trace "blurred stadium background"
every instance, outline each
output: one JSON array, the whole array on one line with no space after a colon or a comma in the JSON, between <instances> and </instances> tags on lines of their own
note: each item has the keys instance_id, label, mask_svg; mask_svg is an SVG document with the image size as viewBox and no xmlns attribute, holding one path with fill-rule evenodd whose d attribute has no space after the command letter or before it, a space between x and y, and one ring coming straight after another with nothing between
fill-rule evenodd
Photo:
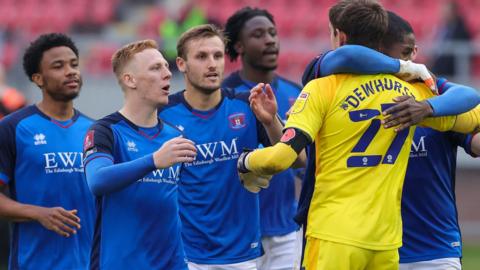
<instances>
[{"instance_id":1,"label":"blurred stadium background","mask_svg":"<svg viewBox=\"0 0 480 270\"><path fill-rule=\"evenodd\" d=\"M274 15L280 36L281 48L278 72L294 81L299 82L302 71L308 61L317 54L329 49L328 10L335 0L202 0L196 1L178 0L6 0L0 0L0 60L6 69L7 84L21 90L32 104L40 99L40 92L25 76L22 68L21 59L25 46L39 34L52 31L65 32L72 36L80 50L84 85L81 95L76 102L77 109L96 119L121 107L122 96L110 67L110 57L119 46L138 39L151 38L158 41L166 57L174 61L176 40L180 33L194 25L209 22L223 25L228 17L241 7L247 5L266 8ZM449 14L453 11L450 1L434 0L380 0L383 5L408 20L414 29L420 50L417 60L433 66L442 57L447 57L453 66L453 72L446 74L448 79L480 88L480 0L458 0L453 2L458 5L459 18L465 22L465 28L453 31L457 33L465 31L469 35L446 41L445 35ZM459 154L459 166L456 185L459 214L465 246L464 269L480 269L480 195L480 160L468 158L461 150ZM7 228L6 223L0 223L0 270L7 261L8 246L6 238ZM172 90L177 91L183 88L181 74L173 74ZM238 64L227 61L226 74L235 69Z\"/></svg>"}]
</instances>

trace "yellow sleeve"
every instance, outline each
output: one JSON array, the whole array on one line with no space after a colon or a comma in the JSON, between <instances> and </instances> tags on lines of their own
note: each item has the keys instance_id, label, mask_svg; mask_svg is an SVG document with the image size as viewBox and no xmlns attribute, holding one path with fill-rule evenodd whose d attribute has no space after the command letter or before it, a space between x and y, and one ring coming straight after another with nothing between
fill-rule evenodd
<instances>
[{"instance_id":1,"label":"yellow sleeve","mask_svg":"<svg viewBox=\"0 0 480 270\"><path fill-rule=\"evenodd\" d=\"M336 77L333 75L311 81L305 86L292 107L291 113L285 125L285 129L290 127L299 129L306 133L310 137L311 141L314 141L317 134L323 124L323 122L335 94Z\"/></svg>"},{"instance_id":2,"label":"yellow sleeve","mask_svg":"<svg viewBox=\"0 0 480 270\"><path fill-rule=\"evenodd\" d=\"M453 131L466 134L480 131L480 105L465 113L455 116L436 117L432 118L427 118L419 124L422 126L426 126L441 131Z\"/></svg>"},{"instance_id":3,"label":"yellow sleeve","mask_svg":"<svg viewBox=\"0 0 480 270\"><path fill-rule=\"evenodd\" d=\"M471 110L465 113L461 114L456 117L456 121L452 129L450 130L454 131L467 134L468 133L473 133L480 132L480 105L478 105L478 106Z\"/></svg>"},{"instance_id":4,"label":"yellow sleeve","mask_svg":"<svg viewBox=\"0 0 480 270\"><path fill-rule=\"evenodd\" d=\"M480 105L465 113L455 116L451 116L437 117L427 118L419 124L422 126L426 126L440 131L453 131L466 134L480 131ZM418 96L417 97L418 100L423 100L434 96L423 83L415 83L414 86L416 88Z\"/></svg>"},{"instance_id":5,"label":"yellow sleeve","mask_svg":"<svg viewBox=\"0 0 480 270\"><path fill-rule=\"evenodd\" d=\"M441 117L430 117L425 119L419 123L420 126L429 127L436 130L441 131L449 131L453 129L456 121L457 116L445 116Z\"/></svg>"},{"instance_id":6,"label":"yellow sleeve","mask_svg":"<svg viewBox=\"0 0 480 270\"><path fill-rule=\"evenodd\" d=\"M247 156L246 167L251 171L259 175L272 175L278 173L287 169L292 165L297 158L297 154L294 149L285 143L279 142L273 146L255 150Z\"/></svg>"}]
</instances>

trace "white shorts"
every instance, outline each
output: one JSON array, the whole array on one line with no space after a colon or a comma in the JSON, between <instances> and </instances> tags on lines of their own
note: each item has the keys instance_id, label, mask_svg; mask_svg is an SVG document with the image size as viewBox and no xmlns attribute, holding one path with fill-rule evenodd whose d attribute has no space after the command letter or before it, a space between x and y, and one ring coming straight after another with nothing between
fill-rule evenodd
<instances>
[{"instance_id":1,"label":"white shorts","mask_svg":"<svg viewBox=\"0 0 480 270\"><path fill-rule=\"evenodd\" d=\"M411 263L401 263L399 269L402 270L460 270L462 269L461 265L460 260L459 258L443 258L441 259L437 259L428 261L424 261Z\"/></svg>"},{"instance_id":2,"label":"white shorts","mask_svg":"<svg viewBox=\"0 0 480 270\"><path fill-rule=\"evenodd\" d=\"M191 270L244 270L258 270L257 267L258 259L253 259L255 260L251 260L243 262L231 264L197 264L190 262L188 262L188 269Z\"/></svg>"},{"instance_id":3,"label":"white shorts","mask_svg":"<svg viewBox=\"0 0 480 270\"><path fill-rule=\"evenodd\" d=\"M299 269L302 245L301 246L302 235L301 231L297 231L282 236L262 237L262 244L265 254L259 259L258 270L286 270Z\"/></svg>"}]
</instances>

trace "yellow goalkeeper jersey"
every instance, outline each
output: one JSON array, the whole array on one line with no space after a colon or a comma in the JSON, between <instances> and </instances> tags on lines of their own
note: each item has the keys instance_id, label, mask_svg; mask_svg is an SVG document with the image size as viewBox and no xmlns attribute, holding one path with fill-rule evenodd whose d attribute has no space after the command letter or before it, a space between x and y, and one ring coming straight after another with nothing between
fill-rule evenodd
<instances>
[{"instance_id":1,"label":"yellow goalkeeper jersey","mask_svg":"<svg viewBox=\"0 0 480 270\"><path fill-rule=\"evenodd\" d=\"M403 95L410 95L419 100L434 96L427 87L414 86L389 75L357 75L344 74L330 76L314 80L305 86L294 105L285 128L294 127L306 133L316 143L316 179L314 192L308 215L307 236L350 245L373 250L388 250L400 247L402 238L402 226L400 209L402 189L414 128L395 133L393 129L384 129L381 123L382 111L393 105L393 98ZM427 125L442 130L448 130L454 125L455 117L430 118Z\"/></svg>"}]
</instances>

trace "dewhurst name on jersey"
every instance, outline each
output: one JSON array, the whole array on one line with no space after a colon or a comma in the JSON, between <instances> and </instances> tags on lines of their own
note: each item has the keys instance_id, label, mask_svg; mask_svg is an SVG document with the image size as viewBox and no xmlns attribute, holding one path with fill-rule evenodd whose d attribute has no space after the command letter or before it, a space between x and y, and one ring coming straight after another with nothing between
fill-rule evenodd
<instances>
[{"instance_id":1,"label":"dewhurst name on jersey","mask_svg":"<svg viewBox=\"0 0 480 270\"><path fill-rule=\"evenodd\" d=\"M352 94L348 95L345 99L340 106L344 110L360 107L359 106L362 102L369 97L381 92L388 91L393 91L397 92L401 95L407 95L411 96L415 98L415 96L410 92L409 88L400 82L394 80L390 78L385 78L381 79L374 79L362 84L358 87L352 90Z\"/></svg>"}]
</instances>

